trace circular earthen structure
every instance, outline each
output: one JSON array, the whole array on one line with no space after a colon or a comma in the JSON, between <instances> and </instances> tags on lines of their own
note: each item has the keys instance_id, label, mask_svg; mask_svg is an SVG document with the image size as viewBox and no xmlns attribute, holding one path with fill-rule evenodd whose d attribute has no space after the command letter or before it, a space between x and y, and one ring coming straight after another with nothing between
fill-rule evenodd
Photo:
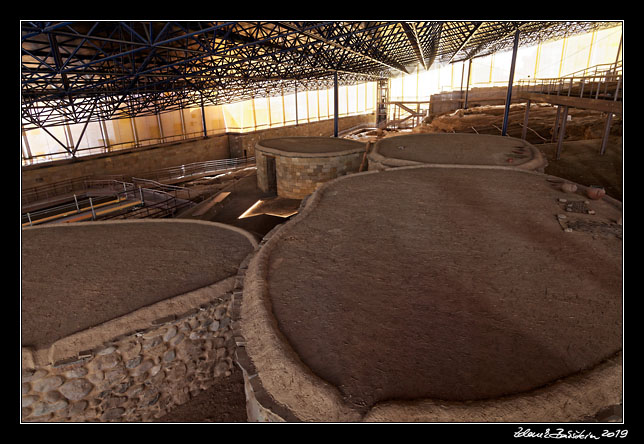
<instances>
[{"instance_id":1,"label":"circular earthen structure","mask_svg":"<svg viewBox=\"0 0 644 444\"><path fill-rule=\"evenodd\" d=\"M417 166L427 164L450 165L476 165L505 166L528 170L536 170L542 172L547 165L547 161L543 154L533 145L522 139L490 135L476 134L438 134L413 134L384 138L377 141L367 157L369 162L368 170L377 170L405 166Z\"/></svg>"},{"instance_id":2,"label":"circular earthen structure","mask_svg":"<svg viewBox=\"0 0 644 444\"><path fill-rule=\"evenodd\" d=\"M347 139L328 137L288 137L262 140L256 145L255 152L258 187L265 192L274 192L281 197L296 199L301 199L314 192L317 187L332 179L346 174L358 172L360 167L365 150L365 144Z\"/></svg>"},{"instance_id":3,"label":"circular earthen structure","mask_svg":"<svg viewBox=\"0 0 644 444\"><path fill-rule=\"evenodd\" d=\"M583 185L574 194L561 191L562 179L534 172L503 167L465 166L406 167L348 175L325 184L306 200L298 216L267 234L244 271L243 295L234 301L233 319L239 319L237 357L246 379L250 420L266 421L566 422L583 420L621 402L622 294L621 203L607 197L593 202L586 199Z\"/></svg>"},{"instance_id":4,"label":"circular earthen structure","mask_svg":"<svg viewBox=\"0 0 644 444\"><path fill-rule=\"evenodd\" d=\"M22 297L21 301L22 353L22 417L24 421L129 421L149 421L161 416L213 384L214 378L230 375L235 347L230 312L239 264L258 245L252 235L234 227L211 222L167 220L147 220L61 224L22 229Z\"/></svg>"}]
</instances>

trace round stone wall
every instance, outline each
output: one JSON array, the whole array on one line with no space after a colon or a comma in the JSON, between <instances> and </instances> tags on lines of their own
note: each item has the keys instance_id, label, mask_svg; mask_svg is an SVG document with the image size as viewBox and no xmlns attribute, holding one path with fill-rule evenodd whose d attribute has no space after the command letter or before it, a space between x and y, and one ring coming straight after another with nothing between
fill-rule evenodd
<instances>
[{"instance_id":1,"label":"round stone wall","mask_svg":"<svg viewBox=\"0 0 644 444\"><path fill-rule=\"evenodd\" d=\"M311 194L322 184L334 178L359 171L365 150L365 144L349 140L327 137L291 137L285 138L263 140L257 144L255 154L256 159L258 187L265 192L274 192L281 197L296 199L301 199Z\"/></svg>"}]
</instances>

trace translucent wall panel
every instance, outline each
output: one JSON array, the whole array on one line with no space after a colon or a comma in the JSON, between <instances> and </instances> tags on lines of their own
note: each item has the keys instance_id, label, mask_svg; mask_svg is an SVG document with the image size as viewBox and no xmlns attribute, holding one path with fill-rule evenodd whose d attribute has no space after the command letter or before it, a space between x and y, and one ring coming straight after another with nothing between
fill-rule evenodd
<instances>
[{"instance_id":1,"label":"translucent wall panel","mask_svg":"<svg viewBox=\"0 0 644 444\"><path fill-rule=\"evenodd\" d=\"M360 114L366 111L366 92L367 84L361 84L357 86L357 110Z\"/></svg>"},{"instance_id":2,"label":"translucent wall panel","mask_svg":"<svg viewBox=\"0 0 644 444\"><path fill-rule=\"evenodd\" d=\"M225 132L226 126L224 117L223 108L221 105L210 105L204 107L205 113L207 133L210 134L216 134L220 133Z\"/></svg>"},{"instance_id":3,"label":"translucent wall panel","mask_svg":"<svg viewBox=\"0 0 644 444\"><path fill-rule=\"evenodd\" d=\"M403 100L416 101L417 99L418 75L418 71L417 69L411 73L407 75L402 75L402 88L401 95L403 98Z\"/></svg>"},{"instance_id":4,"label":"translucent wall panel","mask_svg":"<svg viewBox=\"0 0 644 444\"><path fill-rule=\"evenodd\" d=\"M269 127L269 117L268 102L266 98L255 98L254 101L250 101L252 106L254 103L255 111L255 129L265 129Z\"/></svg>"},{"instance_id":5,"label":"translucent wall panel","mask_svg":"<svg viewBox=\"0 0 644 444\"><path fill-rule=\"evenodd\" d=\"M347 107L347 114L357 114L357 102L358 98L357 91L357 85L351 85L346 87Z\"/></svg>"},{"instance_id":6,"label":"translucent wall panel","mask_svg":"<svg viewBox=\"0 0 644 444\"><path fill-rule=\"evenodd\" d=\"M223 110L226 122L226 127L227 131L240 131L243 127L243 102L238 102L236 103L223 105Z\"/></svg>"},{"instance_id":7,"label":"translucent wall panel","mask_svg":"<svg viewBox=\"0 0 644 444\"><path fill-rule=\"evenodd\" d=\"M369 82L371 83L367 83L366 94L366 96L367 110L372 111L375 109L375 95L376 83L374 82Z\"/></svg>"},{"instance_id":8,"label":"translucent wall panel","mask_svg":"<svg viewBox=\"0 0 644 444\"><path fill-rule=\"evenodd\" d=\"M132 130L130 119L114 119L116 120L105 121L105 125L107 132L106 136L109 141L110 149L117 150L127 148L134 146L134 136Z\"/></svg>"},{"instance_id":9,"label":"translucent wall panel","mask_svg":"<svg viewBox=\"0 0 644 444\"><path fill-rule=\"evenodd\" d=\"M591 49L591 42L593 39L593 33L583 34L583 35L568 37L566 42L565 49L563 56L561 71L563 75L571 74L587 67L588 62Z\"/></svg>"},{"instance_id":10,"label":"translucent wall panel","mask_svg":"<svg viewBox=\"0 0 644 444\"><path fill-rule=\"evenodd\" d=\"M318 109L317 91L307 91L307 101L308 115L309 121L315 121L319 120Z\"/></svg>"},{"instance_id":11,"label":"translucent wall panel","mask_svg":"<svg viewBox=\"0 0 644 444\"><path fill-rule=\"evenodd\" d=\"M507 86L509 79L512 61L512 50L500 53L494 54L492 61L490 82L492 86ZM515 63L515 68L514 79L518 79L522 77L517 71ZM517 54L517 60L518 58L518 52Z\"/></svg>"},{"instance_id":12,"label":"translucent wall panel","mask_svg":"<svg viewBox=\"0 0 644 444\"><path fill-rule=\"evenodd\" d=\"M297 107L298 119L299 123L303 123L308 122L308 117L307 112L308 108L307 101L307 95L306 91L300 91L297 95Z\"/></svg>"},{"instance_id":13,"label":"translucent wall panel","mask_svg":"<svg viewBox=\"0 0 644 444\"><path fill-rule=\"evenodd\" d=\"M339 107L339 115L342 116L346 116L348 113L348 100L347 91L346 87L342 86L341 85L338 89L338 93L339 101L338 99Z\"/></svg>"},{"instance_id":14,"label":"translucent wall panel","mask_svg":"<svg viewBox=\"0 0 644 444\"><path fill-rule=\"evenodd\" d=\"M596 38L593 45L589 66L593 66L601 64L609 64L613 63L617 60L622 60L621 51L618 58L618 51L622 30L622 26L603 30L596 32Z\"/></svg>"},{"instance_id":15,"label":"translucent wall panel","mask_svg":"<svg viewBox=\"0 0 644 444\"><path fill-rule=\"evenodd\" d=\"M490 55L486 57L481 57L473 60L471 65L472 69L470 84L471 87L480 87L486 85L490 82L491 65L492 59Z\"/></svg>"},{"instance_id":16,"label":"translucent wall panel","mask_svg":"<svg viewBox=\"0 0 644 444\"><path fill-rule=\"evenodd\" d=\"M282 99L282 95L275 97L269 97L270 117L271 126L279 126L283 125L284 121L284 113Z\"/></svg>"},{"instance_id":17,"label":"translucent wall panel","mask_svg":"<svg viewBox=\"0 0 644 444\"><path fill-rule=\"evenodd\" d=\"M85 150L84 154L96 154L104 152L104 144L103 137L99 123L95 122L91 122L87 126L82 138L80 137L86 124L82 123L68 125L73 141L74 146L77 146L79 150ZM86 151L89 148L100 148L101 149ZM81 151L77 154L80 155Z\"/></svg>"},{"instance_id":18,"label":"translucent wall panel","mask_svg":"<svg viewBox=\"0 0 644 444\"><path fill-rule=\"evenodd\" d=\"M419 100L429 100L430 95L432 94L435 89L431 83L430 75L430 71L421 70L418 74L418 94Z\"/></svg>"},{"instance_id":19,"label":"translucent wall panel","mask_svg":"<svg viewBox=\"0 0 644 444\"><path fill-rule=\"evenodd\" d=\"M296 124L296 111L295 102L296 102L294 94L284 95L284 104L285 124Z\"/></svg>"},{"instance_id":20,"label":"translucent wall panel","mask_svg":"<svg viewBox=\"0 0 644 444\"><path fill-rule=\"evenodd\" d=\"M135 118L134 122L136 126L137 138L140 145L147 145L157 143L159 143L161 138L157 117L155 116L140 116Z\"/></svg>"},{"instance_id":21,"label":"translucent wall panel","mask_svg":"<svg viewBox=\"0 0 644 444\"><path fill-rule=\"evenodd\" d=\"M242 132L252 131L256 125L256 118L253 106L253 101L251 100L240 102L242 110L243 115L242 120Z\"/></svg>"},{"instance_id":22,"label":"translucent wall panel","mask_svg":"<svg viewBox=\"0 0 644 444\"><path fill-rule=\"evenodd\" d=\"M57 158L64 158L68 155L66 150L53 138L42 129L33 129L31 130L25 131L29 144L31 155L37 161L44 161L55 160L53 154L58 154ZM65 129L61 126L54 127L49 127L47 130L61 142L67 144L66 140Z\"/></svg>"},{"instance_id":23,"label":"translucent wall panel","mask_svg":"<svg viewBox=\"0 0 644 444\"><path fill-rule=\"evenodd\" d=\"M160 115L161 124L163 129L163 136L166 141L170 141L181 140L183 137L183 133L181 121L181 111L177 110L176 111L166 112Z\"/></svg>"},{"instance_id":24,"label":"translucent wall panel","mask_svg":"<svg viewBox=\"0 0 644 444\"><path fill-rule=\"evenodd\" d=\"M320 115L319 115L320 119L326 119L333 116L332 105L331 106L331 110L330 112L328 97L328 90L320 90L317 92L318 98L319 109Z\"/></svg>"},{"instance_id":25,"label":"translucent wall panel","mask_svg":"<svg viewBox=\"0 0 644 444\"><path fill-rule=\"evenodd\" d=\"M540 54L537 69L537 78L550 78L559 77L563 51L564 40L559 40L557 41L548 42L541 45Z\"/></svg>"},{"instance_id":26,"label":"translucent wall panel","mask_svg":"<svg viewBox=\"0 0 644 444\"><path fill-rule=\"evenodd\" d=\"M514 79L517 80L521 79L534 78L538 51L539 47L536 44L535 46L525 47L520 47L518 51L515 67L515 74ZM498 60L502 60L500 56ZM511 51L510 53L509 52L511 58Z\"/></svg>"},{"instance_id":27,"label":"translucent wall panel","mask_svg":"<svg viewBox=\"0 0 644 444\"><path fill-rule=\"evenodd\" d=\"M403 99L403 83L402 76L398 76L390 79L389 88L389 97L391 101L399 101Z\"/></svg>"},{"instance_id":28,"label":"translucent wall panel","mask_svg":"<svg viewBox=\"0 0 644 444\"><path fill-rule=\"evenodd\" d=\"M203 134L202 115L200 107L193 107L189 108L183 108L183 114L184 118L186 135L190 138L191 137L197 137L201 134Z\"/></svg>"},{"instance_id":29,"label":"translucent wall panel","mask_svg":"<svg viewBox=\"0 0 644 444\"><path fill-rule=\"evenodd\" d=\"M451 91L454 87L453 77L454 71L454 65L445 64L438 67L438 85L439 91ZM420 96L419 98L416 100L420 100ZM460 71L459 74L460 77Z\"/></svg>"}]
</instances>

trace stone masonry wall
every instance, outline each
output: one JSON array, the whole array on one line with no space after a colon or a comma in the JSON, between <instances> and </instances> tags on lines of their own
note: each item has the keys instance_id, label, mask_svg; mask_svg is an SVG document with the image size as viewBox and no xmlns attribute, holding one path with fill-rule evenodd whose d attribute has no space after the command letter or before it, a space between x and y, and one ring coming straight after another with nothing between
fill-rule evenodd
<instances>
[{"instance_id":1,"label":"stone masonry wall","mask_svg":"<svg viewBox=\"0 0 644 444\"><path fill-rule=\"evenodd\" d=\"M363 155L363 151L344 155L328 157L296 157L276 156L277 184L277 194L282 197L297 199L301 199L312 193L322 184L337 177L352 173L358 173Z\"/></svg>"},{"instance_id":2,"label":"stone masonry wall","mask_svg":"<svg viewBox=\"0 0 644 444\"><path fill-rule=\"evenodd\" d=\"M255 159L257 171L257 185L260 190L264 192L269 192L269 186L267 178L267 169L266 158L264 154L259 151L255 151Z\"/></svg>"},{"instance_id":3,"label":"stone masonry wall","mask_svg":"<svg viewBox=\"0 0 644 444\"><path fill-rule=\"evenodd\" d=\"M232 293L228 292L179 316L170 316L153 321L148 327L137 325L137 330L120 336L78 356L48 365L33 365L23 352L22 385L22 420L28 422L132 422L151 421L164 415L174 407L182 404L201 391L212 386L214 378L226 377L231 374L235 349L231 320L231 305Z\"/></svg>"}]
</instances>

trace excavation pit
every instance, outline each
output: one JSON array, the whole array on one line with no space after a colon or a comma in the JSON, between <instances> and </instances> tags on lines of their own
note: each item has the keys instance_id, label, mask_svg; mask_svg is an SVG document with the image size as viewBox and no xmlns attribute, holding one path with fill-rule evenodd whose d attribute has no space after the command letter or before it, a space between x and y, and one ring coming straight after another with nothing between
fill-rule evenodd
<instances>
[{"instance_id":1,"label":"excavation pit","mask_svg":"<svg viewBox=\"0 0 644 444\"><path fill-rule=\"evenodd\" d=\"M593 212L566 212L562 201L586 201L583 185L574 193L563 192L561 179L539 173L503 167L427 166L406 167L348 175L322 185L305 203L298 216L269 233L244 270L243 294L235 295L233 317L239 320L237 357L246 379L249 420L261 421L567 422L582 420L621 402L622 294L621 203L607 197L586 204Z\"/></svg>"},{"instance_id":2,"label":"excavation pit","mask_svg":"<svg viewBox=\"0 0 644 444\"><path fill-rule=\"evenodd\" d=\"M458 134L411 134L384 138L377 141L368 156L369 170L377 170L405 166L417 166L425 164L454 165L478 165L505 166L528 170L537 170L542 172L547 165L547 160L535 146L523 140L517 138L478 134Z\"/></svg>"},{"instance_id":3,"label":"excavation pit","mask_svg":"<svg viewBox=\"0 0 644 444\"><path fill-rule=\"evenodd\" d=\"M366 146L362 143L346 139L329 137L289 137L262 140L256 145L255 152L258 186L264 192L276 194L281 197L292 199L301 199L314 192L317 187L334 178L347 174L358 172L362 161Z\"/></svg>"},{"instance_id":4,"label":"excavation pit","mask_svg":"<svg viewBox=\"0 0 644 444\"><path fill-rule=\"evenodd\" d=\"M257 246L254 238L243 230L214 222L165 220L130 221L65 224L28 228L22 230L22 420L29 422L133 422L154 420L212 385L216 378L228 376L232 368L235 345L229 311L239 263Z\"/></svg>"}]
</instances>

